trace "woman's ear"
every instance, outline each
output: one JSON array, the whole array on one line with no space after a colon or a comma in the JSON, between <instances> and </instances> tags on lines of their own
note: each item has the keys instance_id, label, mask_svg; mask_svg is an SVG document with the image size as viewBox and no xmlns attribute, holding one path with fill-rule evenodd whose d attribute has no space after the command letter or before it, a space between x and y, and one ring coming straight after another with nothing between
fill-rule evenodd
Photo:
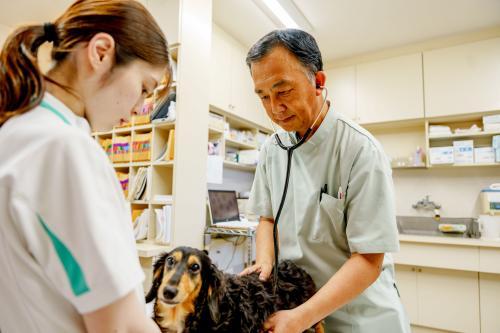
<instances>
[{"instance_id":1,"label":"woman's ear","mask_svg":"<svg viewBox=\"0 0 500 333\"><path fill-rule=\"evenodd\" d=\"M87 55L90 67L94 73L98 74L103 76L110 72L115 62L116 49L115 42L114 38L110 35L106 33L96 33L89 42L87 48Z\"/></svg>"},{"instance_id":2,"label":"woman's ear","mask_svg":"<svg viewBox=\"0 0 500 333\"><path fill-rule=\"evenodd\" d=\"M157 297L157 293L158 289L161 284L163 277L164 267L165 261L167 257L170 254L166 253L165 253L156 261L154 265L153 280L151 288L145 298L147 304L153 300Z\"/></svg>"}]
</instances>

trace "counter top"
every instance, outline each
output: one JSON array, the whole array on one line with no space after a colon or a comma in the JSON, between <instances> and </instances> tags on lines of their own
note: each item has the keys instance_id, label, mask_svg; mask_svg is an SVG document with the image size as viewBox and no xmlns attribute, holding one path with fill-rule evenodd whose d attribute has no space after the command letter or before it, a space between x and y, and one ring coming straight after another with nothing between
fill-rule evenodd
<instances>
[{"instance_id":1,"label":"counter top","mask_svg":"<svg viewBox=\"0 0 500 333\"><path fill-rule=\"evenodd\" d=\"M489 240L475 239L466 238L448 237L444 237L426 236L416 235L400 234L399 237L400 242L426 243L434 244L453 245L457 245L477 247L487 247L500 248L500 241Z\"/></svg>"}]
</instances>

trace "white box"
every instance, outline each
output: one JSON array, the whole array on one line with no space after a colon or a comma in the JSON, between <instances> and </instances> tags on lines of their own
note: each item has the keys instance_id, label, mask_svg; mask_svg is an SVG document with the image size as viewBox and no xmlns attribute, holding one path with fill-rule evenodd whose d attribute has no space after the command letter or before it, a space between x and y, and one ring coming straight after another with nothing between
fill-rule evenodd
<instances>
[{"instance_id":1,"label":"white box","mask_svg":"<svg viewBox=\"0 0 500 333\"><path fill-rule=\"evenodd\" d=\"M454 151L453 147L449 146L450 147L436 147L430 148L430 152L429 156L430 160L430 164L453 164L454 162Z\"/></svg>"},{"instance_id":2,"label":"white box","mask_svg":"<svg viewBox=\"0 0 500 333\"><path fill-rule=\"evenodd\" d=\"M500 123L500 114L495 114L497 115L483 116L483 124L489 124Z\"/></svg>"},{"instance_id":3,"label":"white box","mask_svg":"<svg viewBox=\"0 0 500 333\"><path fill-rule=\"evenodd\" d=\"M484 147L480 148L475 148L474 151L474 162L477 164L495 163L495 149L492 147Z\"/></svg>"},{"instance_id":4,"label":"white box","mask_svg":"<svg viewBox=\"0 0 500 333\"><path fill-rule=\"evenodd\" d=\"M455 141L453 142L454 154L454 163L457 164L473 164L474 162L474 144L473 140L464 140L460 141Z\"/></svg>"}]
</instances>

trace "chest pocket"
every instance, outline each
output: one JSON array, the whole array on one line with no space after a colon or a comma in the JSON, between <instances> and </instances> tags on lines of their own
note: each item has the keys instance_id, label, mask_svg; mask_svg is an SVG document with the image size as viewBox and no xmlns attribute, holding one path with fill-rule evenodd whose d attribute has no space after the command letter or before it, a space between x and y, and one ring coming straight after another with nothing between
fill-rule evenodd
<instances>
[{"instance_id":1,"label":"chest pocket","mask_svg":"<svg viewBox=\"0 0 500 333\"><path fill-rule=\"evenodd\" d=\"M344 243L346 239L345 233L344 210L344 199L338 199L325 193L323 193L321 201L319 203L319 216L313 221L313 225L311 227L311 241L331 244L340 242Z\"/></svg>"}]
</instances>

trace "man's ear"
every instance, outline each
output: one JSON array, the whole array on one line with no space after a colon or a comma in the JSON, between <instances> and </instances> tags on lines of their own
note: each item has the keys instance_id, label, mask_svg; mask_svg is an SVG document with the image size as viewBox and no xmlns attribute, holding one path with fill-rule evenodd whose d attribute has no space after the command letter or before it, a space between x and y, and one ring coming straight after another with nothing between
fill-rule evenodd
<instances>
[{"instance_id":1,"label":"man's ear","mask_svg":"<svg viewBox=\"0 0 500 333\"><path fill-rule=\"evenodd\" d=\"M318 71L315 75L315 81L316 95L319 96L321 95L324 87L326 83L326 73L323 71Z\"/></svg>"},{"instance_id":2,"label":"man's ear","mask_svg":"<svg viewBox=\"0 0 500 333\"><path fill-rule=\"evenodd\" d=\"M89 42L87 48L87 55L90 67L93 71L99 74L104 75L110 71L115 63L116 47L114 38L110 35L106 33L96 33Z\"/></svg>"}]
</instances>

